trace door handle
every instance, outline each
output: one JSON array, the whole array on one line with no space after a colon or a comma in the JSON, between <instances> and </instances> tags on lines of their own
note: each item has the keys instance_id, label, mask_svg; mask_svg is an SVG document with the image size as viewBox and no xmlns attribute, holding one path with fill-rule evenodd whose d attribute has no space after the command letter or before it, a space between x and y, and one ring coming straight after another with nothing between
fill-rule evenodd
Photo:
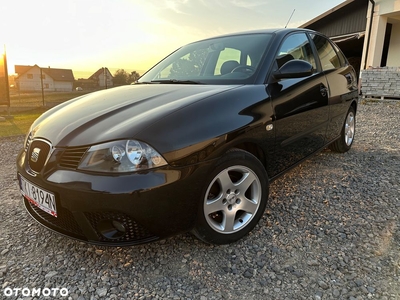
<instances>
[{"instance_id":1,"label":"door handle","mask_svg":"<svg viewBox=\"0 0 400 300\"><path fill-rule=\"evenodd\" d=\"M326 97L328 93L328 88L322 84L320 86L320 92L323 97Z\"/></svg>"}]
</instances>

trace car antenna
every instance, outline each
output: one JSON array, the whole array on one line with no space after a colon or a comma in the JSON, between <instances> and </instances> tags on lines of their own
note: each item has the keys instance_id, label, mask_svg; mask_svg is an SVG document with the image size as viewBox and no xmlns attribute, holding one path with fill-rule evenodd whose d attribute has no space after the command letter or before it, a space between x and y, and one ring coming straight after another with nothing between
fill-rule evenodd
<instances>
[{"instance_id":1,"label":"car antenna","mask_svg":"<svg viewBox=\"0 0 400 300\"><path fill-rule=\"evenodd\" d=\"M294 9L286 25L285 26L286 29L295 11L295 9Z\"/></svg>"}]
</instances>

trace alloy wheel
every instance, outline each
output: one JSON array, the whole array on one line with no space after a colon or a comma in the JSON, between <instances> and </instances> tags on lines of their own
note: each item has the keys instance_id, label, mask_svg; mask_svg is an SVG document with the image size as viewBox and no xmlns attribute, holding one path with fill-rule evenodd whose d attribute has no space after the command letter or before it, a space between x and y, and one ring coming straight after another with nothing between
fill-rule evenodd
<instances>
[{"instance_id":1,"label":"alloy wheel","mask_svg":"<svg viewBox=\"0 0 400 300\"><path fill-rule=\"evenodd\" d=\"M258 176L249 168L244 166L236 165L223 170L213 178L209 186L205 195L204 206L204 215L207 222L212 229L223 234L231 234L236 232L247 226L256 214L260 206L262 191L262 187Z\"/></svg>"},{"instance_id":2,"label":"alloy wheel","mask_svg":"<svg viewBox=\"0 0 400 300\"><path fill-rule=\"evenodd\" d=\"M355 117L353 112L351 111L350 111L347 116L345 124L345 142L347 146L350 146L352 143L354 138L355 130Z\"/></svg>"}]
</instances>

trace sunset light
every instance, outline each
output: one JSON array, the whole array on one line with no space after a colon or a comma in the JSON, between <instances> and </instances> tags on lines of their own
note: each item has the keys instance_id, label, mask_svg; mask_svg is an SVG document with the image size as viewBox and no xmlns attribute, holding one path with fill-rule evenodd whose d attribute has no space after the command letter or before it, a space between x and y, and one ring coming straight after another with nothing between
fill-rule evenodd
<instances>
[{"instance_id":1,"label":"sunset light","mask_svg":"<svg viewBox=\"0 0 400 300\"><path fill-rule=\"evenodd\" d=\"M123 300L145 299L230 300L365 299L400 300L400 0L0 0L0 299Z\"/></svg>"},{"instance_id":2,"label":"sunset light","mask_svg":"<svg viewBox=\"0 0 400 300\"><path fill-rule=\"evenodd\" d=\"M300 8L299 2L293 0L277 1L249 1L227 0L222 1L206 0L190 1L186 0L144 1L135 0L101 1L79 1L71 0L55 5L55 1L47 0L36 2L24 0L18 2L10 1L2 5L3 16L0 21L0 43L7 45L9 73L14 75L14 65L38 65L42 67L72 68L75 78L85 78L101 67L107 66L113 74L117 69L136 70L141 74L168 54L184 44L200 39L231 32L265 28L285 27L293 8L297 10L288 26L296 27L343 1L339 0L321 1L303 1Z\"/></svg>"}]
</instances>

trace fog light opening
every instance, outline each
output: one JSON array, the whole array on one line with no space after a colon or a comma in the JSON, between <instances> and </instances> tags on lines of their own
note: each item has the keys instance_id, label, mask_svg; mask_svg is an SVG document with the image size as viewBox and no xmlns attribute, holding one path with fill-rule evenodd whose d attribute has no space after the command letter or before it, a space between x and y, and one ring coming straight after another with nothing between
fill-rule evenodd
<instances>
[{"instance_id":1,"label":"fog light opening","mask_svg":"<svg viewBox=\"0 0 400 300\"><path fill-rule=\"evenodd\" d=\"M124 236L126 232L126 229L124 225L120 222L116 220L101 220L96 226L99 233L105 238L113 240L118 239Z\"/></svg>"}]
</instances>

